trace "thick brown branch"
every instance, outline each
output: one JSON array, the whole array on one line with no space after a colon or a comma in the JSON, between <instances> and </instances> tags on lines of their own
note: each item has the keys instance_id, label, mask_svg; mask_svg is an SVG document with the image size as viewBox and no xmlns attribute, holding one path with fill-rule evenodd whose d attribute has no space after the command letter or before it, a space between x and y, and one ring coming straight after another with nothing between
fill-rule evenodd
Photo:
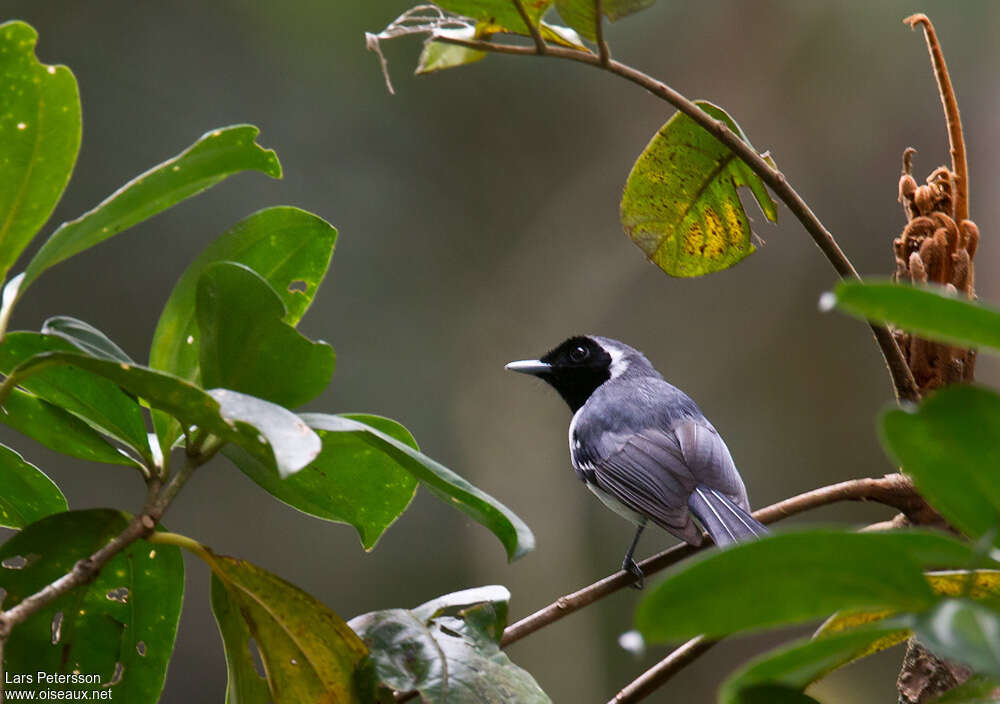
<instances>
[{"instance_id":1,"label":"thick brown branch","mask_svg":"<svg viewBox=\"0 0 1000 704\"><path fill-rule=\"evenodd\" d=\"M612 59L606 61L591 52L555 46L547 46L546 55L570 60L603 68L640 86L684 113L714 136L748 165L776 194L802 224L841 278L861 278L833 237L800 196L789 184L782 173L768 164L766 160L731 130L725 123L710 116L685 97L665 84L636 69ZM885 327L872 325L873 332L887 365L898 400L918 400L920 395L912 374L896 342ZM534 55L539 52L530 47L462 39L439 34L434 40L488 52L522 55Z\"/></svg>"},{"instance_id":2,"label":"thick brown branch","mask_svg":"<svg viewBox=\"0 0 1000 704\"><path fill-rule=\"evenodd\" d=\"M920 13L909 16L902 21L914 30L918 24L923 26L927 45L938 86L940 98L943 106L948 130L955 188L954 203L954 219L958 224L969 218L969 191L967 159L958 105L942 51L932 24L925 14Z\"/></svg>"},{"instance_id":3,"label":"thick brown branch","mask_svg":"<svg viewBox=\"0 0 1000 704\"><path fill-rule=\"evenodd\" d=\"M755 511L754 516L763 523L768 524L814 508L842 501L872 501L895 508L914 522L926 525L937 516L917 493L909 479L899 474L889 474L879 479L871 478L851 480L813 490ZM505 630L501 642L501 646L507 646L544 627L633 583L636 578L628 572L620 571L586 587L561 597L551 604L511 625ZM676 563L702 549L685 544L680 544L638 563L644 574L648 576Z\"/></svg>"}]
</instances>

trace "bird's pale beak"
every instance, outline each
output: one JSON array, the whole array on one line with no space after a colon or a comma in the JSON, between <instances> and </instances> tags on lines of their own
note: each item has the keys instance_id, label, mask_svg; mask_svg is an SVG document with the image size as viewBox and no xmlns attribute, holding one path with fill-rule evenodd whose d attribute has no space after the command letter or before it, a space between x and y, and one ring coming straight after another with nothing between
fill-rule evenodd
<instances>
[{"instance_id":1,"label":"bird's pale beak","mask_svg":"<svg viewBox=\"0 0 1000 704\"><path fill-rule=\"evenodd\" d=\"M504 368L508 370L526 374L535 375L543 374L550 371L552 367L549 363L543 362L539 360L523 360L508 363Z\"/></svg>"}]
</instances>

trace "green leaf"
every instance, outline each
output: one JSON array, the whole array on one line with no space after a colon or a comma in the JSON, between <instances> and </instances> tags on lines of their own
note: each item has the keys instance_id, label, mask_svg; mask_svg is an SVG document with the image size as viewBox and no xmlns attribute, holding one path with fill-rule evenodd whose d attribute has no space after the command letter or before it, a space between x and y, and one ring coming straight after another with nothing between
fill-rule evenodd
<instances>
[{"instance_id":1,"label":"green leaf","mask_svg":"<svg viewBox=\"0 0 1000 704\"><path fill-rule=\"evenodd\" d=\"M927 609L936 599L923 576L924 567L969 564L978 559L972 547L944 535L913 531L883 534L810 531L776 535L700 556L684 563L641 601L636 614L636 625L650 643L689 638L702 633L710 637L818 619L838 609L867 609L890 608L902 611Z\"/></svg>"},{"instance_id":2,"label":"green leaf","mask_svg":"<svg viewBox=\"0 0 1000 704\"><path fill-rule=\"evenodd\" d=\"M359 439L393 458L417 479L443 500L457 508L493 532L505 547L509 560L515 560L534 549L534 535L523 521L500 502L480 490L452 471L406 444L372 427L346 417L324 414L308 413L300 416L311 428L331 432L343 432L356 434Z\"/></svg>"},{"instance_id":3,"label":"green leaf","mask_svg":"<svg viewBox=\"0 0 1000 704\"><path fill-rule=\"evenodd\" d=\"M4 412L0 412L0 421L51 449L75 457L89 461L131 466L137 466L136 461L116 449L100 434L74 415L37 397L33 394L13 388L2 404Z\"/></svg>"},{"instance_id":4,"label":"green leaf","mask_svg":"<svg viewBox=\"0 0 1000 704\"><path fill-rule=\"evenodd\" d=\"M996 680L980 675L974 675L961 685L932 700L929 704L988 704L996 701L994 691L1000 688L1000 683Z\"/></svg>"},{"instance_id":5,"label":"green leaf","mask_svg":"<svg viewBox=\"0 0 1000 704\"><path fill-rule=\"evenodd\" d=\"M939 287L917 287L886 282L865 283L859 282L842 282L835 288L835 299L837 308L854 316L891 324L925 338L968 347L985 346L1000 350L1000 311L962 298Z\"/></svg>"},{"instance_id":6,"label":"green leaf","mask_svg":"<svg viewBox=\"0 0 1000 704\"><path fill-rule=\"evenodd\" d=\"M327 343L311 341L283 320L286 313L284 304L265 279L244 265L227 262L218 262L205 269L199 280L197 291L196 315L200 332L199 350L202 384L207 387L223 387L262 398L289 408L300 406L313 399L325 389L334 373L335 354Z\"/></svg>"},{"instance_id":7,"label":"green leaf","mask_svg":"<svg viewBox=\"0 0 1000 704\"><path fill-rule=\"evenodd\" d=\"M255 170L280 179L282 169L274 152L262 148L254 141L259 130L252 125L237 125L214 130L206 134L183 152L140 175L121 187L96 207L75 220L62 224L50 237L30 262L25 272L25 278L19 288L18 297L42 273L56 264L107 239L187 198L202 192L230 175L247 170Z\"/></svg>"},{"instance_id":8,"label":"green leaf","mask_svg":"<svg viewBox=\"0 0 1000 704\"><path fill-rule=\"evenodd\" d=\"M115 699L135 704L153 704L158 700L175 638L184 588L183 561L179 549L138 540L107 564L96 579L61 596L14 629L4 654L7 675L45 673L97 675L102 684L59 684L58 689L98 692L112 686ZM3 607L9 608L71 570L74 564L102 547L126 528L130 518L118 511L97 509L56 514L32 524L0 546L0 586L8 592ZM18 688L36 690L51 689L54 685L36 683ZM118 662L122 665L121 680L111 686ZM23 568L8 567L23 561ZM53 622L60 613L57 629Z\"/></svg>"},{"instance_id":9,"label":"green leaf","mask_svg":"<svg viewBox=\"0 0 1000 704\"><path fill-rule=\"evenodd\" d=\"M769 220L777 221L776 206L759 177L729 149L685 114L678 112L657 133L635 163L627 181L621 203L621 220L627 235L654 263L671 276L694 277L728 268L755 251L749 221L738 195L738 187L749 187L762 211ZM697 105L710 116L723 122L749 146L749 141L738 125L722 109L700 100Z\"/></svg>"},{"instance_id":10,"label":"green leaf","mask_svg":"<svg viewBox=\"0 0 1000 704\"><path fill-rule=\"evenodd\" d=\"M379 682L384 686L400 691L418 691L423 702L448 702L452 704L471 704L542 703L550 701L529 673L513 664L499 648L499 640L506 624L509 592L499 585L445 595L412 610L393 609L365 614L352 619L349 624L361 637L372 653Z\"/></svg>"},{"instance_id":11,"label":"green leaf","mask_svg":"<svg viewBox=\"0 0 1000 704\"><path fill-rule=\"evenodd\" d=\"M115 343L108 338L104 333L85 322L68 316L55 316L46 320L42 327L42 334L60 337L78 349L92 356L109 360L133 364L133 360Z\"/></svg>"},{"instance_id":12,"label":"green leaf","mask_svg":"<svg viewBox=\"0 0 1000 704\"><path fill-rule=\"evenodd\" d=\"M596 41L595 24L595 4L593 0L555 0L555 5L560 15L567 24L578 32L584 37L592 41ZM603 14L612 22L634 13L652 6L656 0L605 0L602 4Z\"/></svg>"},{"instance_id":13,"label":"green leaf","mask_svg":"<svg viewBox=\"0 0 1000 704\"><path fill-rule=\"evenodd\" d=\"M64 190L76 161L81 139L81 109L77 83L71 71L66 66L50 66L40 63L35 56L34 50L38 34L29 24L18 21L0 24L0 115L0 280L4 279L17 258L49 217Z\"/></svg>"},{"instance_id":14,"label":"green leaf","mask_svg":"<svg viewBox=\"0 0 1000 704\"><path fill-rule=\"evenodd\" d=\"M793 688L777 685L757 685L737 692L736 699L730 701L740 704L820 704L817 700Z\"/></svg>"},{"instance_id":15,"label":"green leaf","mask_svg":"<svg viewBox=\"0 0 1000 704\"><path fill-rule=\"evenodd\" d=\"M0 388L0 405L11 388L43 370L63 366L72 366L102 377L181 421L184 427L196 426L228 442L235 443L254 454L265 463L273 462L280 473L285 474L298 471L314 458L321 448L320 439L291 412L268 402L221 388L207 392L171 375L143 367L111 362L74 352L49 352L36 355L14 369Z\"/></svg>"},{"instance_id":16,"label":"green leaf","mask_svg":"<svg viewBox=\"0 0 1000 704\"><path fill-rule=\"evenodd\" d=\"M494 27L494 32L506 31L526 35L531 34L511 0L438 0L434 3L447 11L473 19L480 23ZM523 5L531 23L536 24L552 3L552 0L524 0Z\"/></svg>"},{"instance_id":17,"label":"green leaf","mask_svg":"<svg viewBox=\"0 0 1000 704\"><path fill-rule=\"evenodd\" d=\"M199 382L199 333L195 313L197 285L202 274L212 263L230 261L245 265L264 277L281 298L286 310L285 322L294 326L308 309L328 268L337 237L337 230L317 216L293 207L274 207L255 213L233 227L208 246L188 268L176 284L162 312L155 331L150 356L150 366L168 372L191 382ZM154 422L163 447L169 447L181 431L162 414L154 412Z\"/></svg>"},{"instance_id":18,"label":"green leaf","mask_svg":"<svg viewBox=\"0 0 1000 704\"><path fill-rule=\"evenodd\" d=\"M124 393L117 385L84 370L67 367L48 368L17 383L31 393L78 416L99 431L132 449L140 457L151 463L148 437L141 407L135 399ZM0 371L11 376L19 365L40 354L58 352L76 352L76 347L61 337L30 332L14 332L7 335L0 347Z\"/></svg>"},{"instance_id":19,"label":"green leaf","mask_svg":"<svg viewBox=\"0 0 1000 704\"><path fill-rule=\"evenodd\" d=\"M947 599L942 601L929 613L916 616L913 620L912 627L921 643L937 656L964 664L980 674L1000 678L1000 612L981 603L963 599Z\"/></svg>"},{"instance_id":20,"label":"green leaf","mask_svg":"<svg viewBox=\"0 0 1000 704\"><path fill-rule=\"evenodd\" d=\"M0 444L0 526L19 529L48 515L67 511L67 502L57 485L35 466L27 462L15 451Z\"/></svg>"},{"instance_id":21,"label":"green leaf","mask_svg":"<svg viewBox=\"0 0 1000 704\"><path fill-rule=\"evenodd\" d=\"M1000 528L1000 485L997 481L997 469L1000 465L1000 395L991 390L974 387L950 387L939 391L927 398L916 411L891 410L883 414L880 425L883 447L913 479L922 496L951 523L964 533L975 538Z\"/></svg>"},{"instance_id":22,"label":"green leaf","mask_svg":"<svg viewBox=\"0 0 1000 704\"><path fill-rule=\"evenodd\" d=\"M417 482L402 464L392 455L366 442L357 433L317 430L322 442L322 451L305 469L283 480L273 470L239 447L229 446L222 451L240 470L274 497L298 510L321 519L348 523L356 528L364 548L370 551L384 532L407 507L415 494ZM351 414L346 417L376 429L416 450L417 445L409 431L394 421L376 416Z\"/></svg>"},{"instance_id":23,"label":"green leaf","mask_svg":"<svg viewBox=\"0 0 1000 704\"><path fill-rule=\"evenodd\" d=\"M478 38L474 27L465 27L457 29L438 31L424 43L415 73L419 76L450 68L461 66L481 60L486 56L485 52L471 49L457 45L434 41L434 37L443 36L451 36L456 38L469 40Z\"/></svg>"},{"instance_id":24,"label":"green leaf","mask_svg":"<svg viewBox=\"0 0 1000 704\"><path fill-rule=\"evenodd\" d=\"M241 614L237 603L230 598L223 583L212 573L211 578L211 605L223 642L227 666L228 678L226 704L270 704L270 696L265 678L258 674L250 649L252 634Z\"/></svg>"},{"instance_id":25,"label":"green leaf","mask_svg":"<svg viewBox=\"0 0 1000 704\"><path fill-rule=\"evenodd\" d=\"M883 623L876 627L847 631L827 636L799 641L789 645L784 645L755 659L727 678L720 690L719 700L723 704L741 704L747 700L744 692L763 685L777 685L800 691L840 667L864 655L904 641L910 631L896 623Z\"/></svg>"},{"instance_id":26,"label":"green leaf","mask_svg":"<svg viewBox=\"0 0 1000 704\"><path fill-rule=\"evenodd\" d=\"M248 683L247 661L243 653L248 646L247 632L253 637L264 663L271 699L277 704L298 704L309 702L367 703L371 701L370 682L355 672L366 663L367 649L355 633L333 612L313 597L274 575L245 561L204 551L200 556L207 561L219 583L213 586L213 596L222 586L229 601L225 608L236 611L245 623L245 630L226 625L234 641L224 638L228 662L238 657L240 684L253 696L258 696L257 687ZM228 701L244 701L235 697L232 665ZM230 621L236 614L229 613Z\"/></svg>"}]
</instances>

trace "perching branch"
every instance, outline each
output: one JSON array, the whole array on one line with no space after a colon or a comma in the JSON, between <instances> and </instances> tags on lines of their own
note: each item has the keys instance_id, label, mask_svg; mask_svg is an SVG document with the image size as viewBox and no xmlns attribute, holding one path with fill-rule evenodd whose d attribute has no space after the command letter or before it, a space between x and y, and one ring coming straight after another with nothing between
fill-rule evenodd
<instances>
[{"instance_id":1,"label":"perching branch","mask_svg":"<svg viewBox=\"0 0 1000 704\"><path fill-rule=\"evenodd\" d=\"M908 478L899 474L890 474L880 478L868 478L851 480L813 490L776 503L754 512L754 516L763 523L769 524L811 509L843 501L871 501L892 507L905 515L914 523L925 525L939 522L940 518L919 495ZM633 583L635 578L628 572L620 571L586 587L561 597L551 604L507 627L500 642L503 648ZM703 549L681 543L639 563L640 568L647 577Z\"/></svg>"},{"instance_id":2,"label":"perching branch","mask_svg":"<svg viewBox=\"0 0 1000 704\"><path fill-rule=\"evenodd\" d=\"M942 51L932 24L926 14L918 13L906 18L902 21L914 30L918 24L923 25L927 45L938 86L940 98L943 106L948 130L955 192L954 197L954 218L957 224L969 218L969 191L967 159L958 105Z\"/></svg>"},{"instance_id":3,"label":"perching branch","mask_svg":"<svg viewBox=\"0 0 1000 704\"><path fill-rule=\"evenodd\" d=\"M609 704L621 704L638 701L646 697L669 680L681 669L695 660L715 645L719 641L709 639L704 636L697 636L672 651L666 657L623 688L610 700Z\"/></svg>"},{"instance_id":4,"label":"perching branch","mask_svg":"<svg viewBox=\"0 0 1000 704\"><path fill-rule=\"evenodd\" d=\"M582 50L550 45L545 47L545 55L574 61L602 68L640 86L685 114L715 137L748 165L776 194L802 224L841 278L860 279L858 273L829 232L801 197L788 183L786 177L739 137L723 122L708 115L687 98L662 82L626 64ZM897 400L917 401L920 396L915 380L896 342L885 327L871 324L872 330L887 365ZM540 54L536 47L495 43L487 41L462 39L436 33L433 40L486 52L531 56Z\"/></svg>"}]
</instances>

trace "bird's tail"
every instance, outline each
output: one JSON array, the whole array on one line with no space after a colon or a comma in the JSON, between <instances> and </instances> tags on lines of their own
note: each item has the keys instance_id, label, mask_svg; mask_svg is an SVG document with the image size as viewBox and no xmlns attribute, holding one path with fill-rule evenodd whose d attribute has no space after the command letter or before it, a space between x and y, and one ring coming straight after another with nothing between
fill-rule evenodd
<instances>
[{"instance_id":1,"label":"bird's tail","mask_svg":"<svg viewBox=\"0 0 1000 704\"><path fill-rule=\"evenodd\" d=\"M700 485L692 493L688 501L688 506L704 527L717 545L724 546L745 539L764 536L769 533L768 529L748 513L718 491Z\"/></svg>"}]
</instances>

